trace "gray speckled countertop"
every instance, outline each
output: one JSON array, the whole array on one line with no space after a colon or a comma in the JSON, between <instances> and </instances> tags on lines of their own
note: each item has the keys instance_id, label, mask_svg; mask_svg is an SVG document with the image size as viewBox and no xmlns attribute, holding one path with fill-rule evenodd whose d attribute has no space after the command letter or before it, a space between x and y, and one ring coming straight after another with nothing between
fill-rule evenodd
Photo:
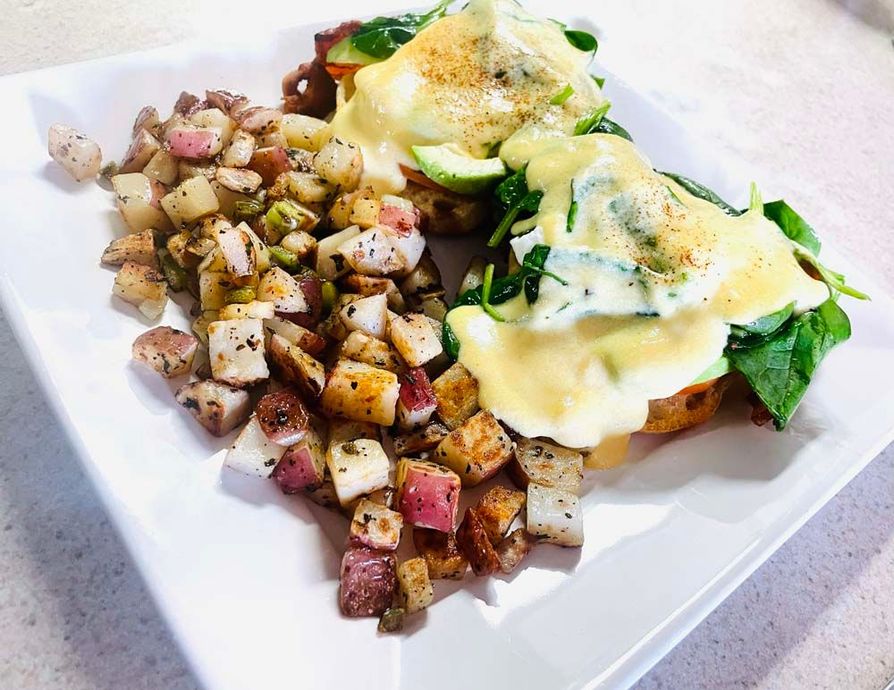
<instances>
[{"instance_id":1,"label":"gray speckled countertop","mask_svg":"<svg viewBox=\"0 0 894 690\"><path fill-rule=\"evenodd\" d=\"M894 2L887 0L751 0L654 2L605 0L592 9L614 67L688 125L699 129L718 149L738 156L758 169L775 190L797 200L798 208L847 255L881 275L888 289L894 288L892 174L894 170ZM89 690L188 689L197 687L37 386L0 315L0 688ZM638 688L844 688L879 690L894 672L894 447L889 447L639 683ZM0 0L0 74L157 45L221 26L226 16L214 8L237 8L237 3L202 0L158 0L150 7L113 0L58 4L49 0ZM274 3L258 24L324 19L326 9Z\"/></svg>"}]
</instances>

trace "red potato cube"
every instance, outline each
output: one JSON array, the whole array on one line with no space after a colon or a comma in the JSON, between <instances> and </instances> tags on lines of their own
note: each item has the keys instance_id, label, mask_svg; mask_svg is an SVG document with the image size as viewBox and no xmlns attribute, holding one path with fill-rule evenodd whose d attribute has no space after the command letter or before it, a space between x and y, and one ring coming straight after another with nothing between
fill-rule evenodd
<instances>
[{"instance_id":1,"label":"red potato cube","mask_svg":"<svg viewBox=\"0 0 894 690\"><path fill-rule=\"evenodd\" d=\"M138 129L140 130L135 131L133 140L121 164L120 173L127 173L140 172L160 149L161 145L155 137L150 132L143 128Z\"/></svg>"},{"instance_id":2,"label":"red potato cube","mask_svg":"<svg viewBox=\"0 0 894 690\"><path fill-rule=\"evenodd\" d=\"M397 549L400 539L403 522L403 516L399 513L371 500L361 499L357 506L350 526L349 539L354 545L362 545L379 550L392 551Z\"/></svg>"},{"instance_id":3,"label":"red potato cube","mask_svg":"<svg viewBox=\"0 0 894 690\"><path fill-rule=\"evenodd\" d=\"M396 559L393 553L378 551L363 546L349 548L344 554L341 566L339 600L341 610L344 615L351 617L379 616L390 607L397 586L396 567Z\"/></svg>"},{"instance_id":4,"label":"red potato cube","mask_svg":"<svg viewBox=\"0 0 894 690\"><path fill-rule=\"evenodd\" d=\"M241 129L254 134L264 134L278 129L283 116L282 111L276 109L258 106L241 109L235 113L234 117Z\"/></svg>"},{"instance_id":5,"label":"red potato cube","mask_svg":"<svg viewBox=\"0 0 894 690\"><path fill-rule=\"evenodd\" d=\"M325 338L301 326L281 317L274 316L270 318L263 318L265 337L269 347L269 341L274 334L281 336L291 344L297 346L312 356L316 357L324 351L327 345Z\"/></svg>"},{"instance_id":6,"label":"red potato cube","mask_svg":"<svg viewBox=\"0 0 894 690\"><path fill-rule=\"evenodd\" d=\"M464 518L457 531L456 538L459 547L468 560L475 575L480 576L492 574L500 569L501 565L497 554L475 509L470 507L466 511Z\"/></svg>"},{"instance_id":7,"label":"red potato cube","mask_svg":"<svg viewBox=\"0 0 894 690\"><path fill-rule=\"evenodd\" d=\"M382 203L378 217L378 223L387 226L391 228L400 234L406 236L410 235L414 227L418 227L420 216L418 210L414 208L410 211L392 204Z\"/></svg>"},{"instance_id":8,"label":"red potato cube","mask_svg":"<svg viewBox=\"0 0 894 690\"><path fill-rule=\"evenodd\" d=\"M247 167L261 175L265 186L273 186L279 175L292 169L287 151L282 146L271 146L257 149L253 152Z\"/></svg>"},{"instance_id":9,"label":"red potato cube","mask_svg":"<svg viewBox=\"0 0 894 690\"><path fill-rule=\"evenodd\" d=\"M460 478L452 471L437 464L420 460L402 459L398 463L396 481L398 490L396 505L407 523L420 527L430 528L443 532L452 532L458 510L461 485Z\"/></svg>"},{"instance_id":10,"label":"red potato cube","mask_svg":"<svg viewBox=\"0 0 894 690\"><path fill-rule=\"evenodd\" d=\"M144 333L135 340L132 347L132 355L135 360L145 363L167 379L188 374L191 368L198 346L198 339L193 335L165 326L159 326Z\"/></svg>"},{"instance_id":11,"label":"red potato cube","mask_svg":"<svg viewBox=\"0 0 894 690\"><path fill-rule=\"evenodd\" d=\"M313 491L320 488L324 484L326 463L326 449L320 430L322 423L317 419L311 421L302 440L289 448L280 460L275 469L272 476L279 486L283 493L290 494L302 491Z\"/></svg>"},{"instance_id":12,"label":"red potato cube","mask_svg":"<svg viewBox=\"0 0 894 690\"><path fill-rule=\"evenodd\" d=\"M296 391L287 388L264 396L257 402L256 413L259 422L264 432L271 441L280 445L291 446L301 441L307 433L310 422L309 413Z\"/></svg>"},{"instance_id":13,"label":"red potato cube","mask_svg":"<svg viewBox=\"0 0 894 690\"><path fill-rule=\"evenodd\" d=\"M251 412L250 397L246 391L207 379L186 384L176 391L175 399L181 405L214 436L224 436L248 418Z\"/></svg>"},{"instance_id":14,"label":"red potato cube","mask_svg":"<svg viewBox=\"0 0 894 690\"><path fill-rule=\"evenodd\" d=\"M172 154L178 158L197 159L212 158L222 150L222 134L220 128L202 128L184 125L172 128L167 135L167 140Z\"/></svg>"},{"instance_id":15,"label":"red potato cube","mask_svg":"<svg viewBox=\"0 0 894 690\"><path fill-rule=\"evenodd\" d=\"M423 367L414 367L401 376L400 389L397 408L397 421L401 430L408 431L427 424L437 408L437 400L434 395L428 376Z\"/></svg>"}]
</instances>

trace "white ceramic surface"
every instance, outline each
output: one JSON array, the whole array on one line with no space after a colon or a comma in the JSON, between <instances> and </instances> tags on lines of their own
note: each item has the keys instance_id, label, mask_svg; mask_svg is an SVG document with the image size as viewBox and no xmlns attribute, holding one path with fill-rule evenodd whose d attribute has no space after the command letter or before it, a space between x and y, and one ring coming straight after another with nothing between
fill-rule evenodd
<instances>
[{"instance_id":1,"label":"white ceramic surface","mask_svg":"<svg viewBox=\"0 0 894 690\"><path fill-rule=\"evenodd\" d=\"M214 84L241 88L261 102L277 98L279 77L310 42L312 27L272 35L265 41L195 44L4 78L0 83L8 125L21 133L0 163L0 186L11 203L3 226L0 277L4 307L46 391L189 658L209 687L225 689L306 687L447 688L458 682L496 687L614 687L631 682L689 630L891 439L894 428L894 311L879 289L861 277L857 284L877 296L871 304L847 303L856 331L852 341L831 355L790 429L779 435L750 426L745 405L732 403L708 426L669 439L635 443L631 465L587 478L585 547L579 552L539 547L527 568L510 579L467 580L465 589L439 582L437 603L402 636L376 637L373 621L342 620L335 605L337 566L344 531L338 519L297 498L282 497L272 484L220 473L222 441L212 440L172 403L169 386L129 362L129 342L147 326L110 297L111 272L98 267L99 252L121 228L108 195L94 185L75 185L45 157L45 132L56 120L87 130L112 158L124 150L131 117L143 103L171 104L181 88L197 91ZM690 136L610 75L608 89L615 118L626 125L657 167L689 174L733 200L741 200L748 178L700 153ZM459 265L468 244L439 244L437 254ZM170 306L163 322L186 325L177 307ZM877 384L870 390L857 384L869 371Z\"/></svg>"}]
</instances>

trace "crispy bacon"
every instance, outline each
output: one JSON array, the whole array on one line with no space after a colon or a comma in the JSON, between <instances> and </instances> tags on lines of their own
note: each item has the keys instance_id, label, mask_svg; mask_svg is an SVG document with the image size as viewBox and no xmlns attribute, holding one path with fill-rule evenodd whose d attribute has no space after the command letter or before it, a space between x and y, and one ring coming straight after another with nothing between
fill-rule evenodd
<instances>
[{"instance_id":1,"label":"crispy bacon","mask_svg":"<svg viewBox=\"0 0 894 690\"><path fill-rule=\"evenodd\" d=\"M341 23L337 26L317 33L314 38L316 57L316 61L326 64L327 59L327 55L330 49L336 44L342 40L354 34L360 27L362 22L358 20L352 20Z\"/></svg>"},{"instance_id":2,"label":"crispy bacon","mask_svg":"<svg viewBox=\"0 0 894 690\"><path fill-rule=\"evenodd\" d=\"M284 99L284 111L288 113L296 113L308 115L314 117L323 118L336 108L336 83L322 64L316 61L304 63L284 77L282 83ZM299 87L304 84L303 90Z\"/></svg>"}]
</instances>

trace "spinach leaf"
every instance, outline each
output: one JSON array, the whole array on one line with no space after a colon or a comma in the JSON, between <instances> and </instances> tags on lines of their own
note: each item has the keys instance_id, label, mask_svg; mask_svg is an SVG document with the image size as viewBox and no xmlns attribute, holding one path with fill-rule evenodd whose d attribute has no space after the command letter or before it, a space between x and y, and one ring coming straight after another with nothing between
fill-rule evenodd
<instances>
[{"instance_id":1,"label":"spinach leaf","mask_svg":"<svg viewBox=\"0 0 894 690\"><path fill-rule=\"evenodd\" d=\"M590 133L598 133L613 134L621 137L631 142L634 140L626 129L607 117L603 116L598 124L592 129Z\"/></svg>"},{"instance_id":2,"label":"spinach leaf","mask_svg":"<svg viewBox=\"0 0 894 690\"><path fill-rule=\"evenodd\" d=\"M870 296L846 284L844 275L829 269L819 262L815 255L796 246L794 250L796 258L800 261L808 264L813 267L821 279L832 289L857 299L864 300L869 300Z\"/></svg>"},{"instance_id":3,"label":"spinach leaf","mask_svg":"<svg viewBox=\"0 0 894 690\"><path fill-rule=\"evenodd\" d=\"M673 180L691 194L696 197L714 204L730 216L738 216L742 213L726 202L710 189L699 183L687 177L674 173L657 171L661 174Z\"/></svg>"},{"instance_id":4,"label":"spinach leaf","mask_svg":"<svg viewBox=\"0 0 894 690\"><path fill-rule=\"evenodd\" d=\"M498 185L495 190L495 196L504 209L504 215L488 242L487 247L495 248L499 245L521 212L533 214L538 210L543 194L541 190L528 190L525 174L525 168L521 168Z\"/></svg>"},{"instance_id":5,"label":"spinach leaf","mask_svg":"<svg viewBox=\"0 0 894 690\"><path fill-rule=\"evenodd\" d=\"M610 108L612 103L606 101L587 114L583 116L576 122L573 134L575 136L586 135L594 132Z\"/></svg>"},{"instance_id":6,"label":"spinach leaf","mask_svg":"<svg viewBox=\"0 0 894 690\"><path fill-rule=\"evenodd\" d=\"M604 85L605 81L605 78L594 75L590 75L593 80L600 89L602 89Z\"/></svg>"},{"instance_id":7,"label":"spinach leaf","mask_svg":"<svg viewBox=\"0 0 894 690\"><path fill-rule=\"evenodd\" d=\"M569 30L565 29L564 33L570 44L576 48L582 51L595 53L598 48L598 40L590 33L578 30Z\"/></svg>"},{"instance_id":8,"label":"spinach leaf","mask_svg":"<svg viewBox=\"0 0 894 690\"><path fill-rule=\"evenodd\" d=\"M791 303L774 313L761 317L747 324L740 326L732 326L731 331L733 336L739 339L746 339L750 337L764 337L770 335L776 331L791 318L793 313L795 304Z\"/></svg>"},{"instance_id":9,"label":"spinach leaf","mask_svg":"<svg viewBox=\"0 0 894 690\"><path fill-rule=\"evenodd\" d=\"M382 59L388 58L402 45L414 38L419 31L445 15L447 8L454 0L442 0L431 11L421 14L409 13L393 17L378 17L362 24L356 32L351 36L351 43L356 49L370 56Z\"/></svg>"},{"instance_id":10,"label":"spinach leaf","mask_svg":"<svg viewBox=\"0 0 894 690\"><path fill-rule=\"evenodd\" d=\"M725 353L733 366L745 376L752 389L772 414L777 431L784 429L803 397L818 365L832 348L850 337L851 329L849 319L833 299L829 299L816 309L790 320L781 328L769 336L754 343L732 337Z\"/></svg>"},{"instance_id":11,"label":"spinach leaf","mask_svg":"<svg viewBox=\"0 0 894 690\"><path fill-rule=\"evenodd\" d=\"M821 248L821 243L813 228L783 200L778 200L763 204L763 215L778 225L786 236L804 247L813 255L818 255Z\"/></svg>"}]
</instances>

